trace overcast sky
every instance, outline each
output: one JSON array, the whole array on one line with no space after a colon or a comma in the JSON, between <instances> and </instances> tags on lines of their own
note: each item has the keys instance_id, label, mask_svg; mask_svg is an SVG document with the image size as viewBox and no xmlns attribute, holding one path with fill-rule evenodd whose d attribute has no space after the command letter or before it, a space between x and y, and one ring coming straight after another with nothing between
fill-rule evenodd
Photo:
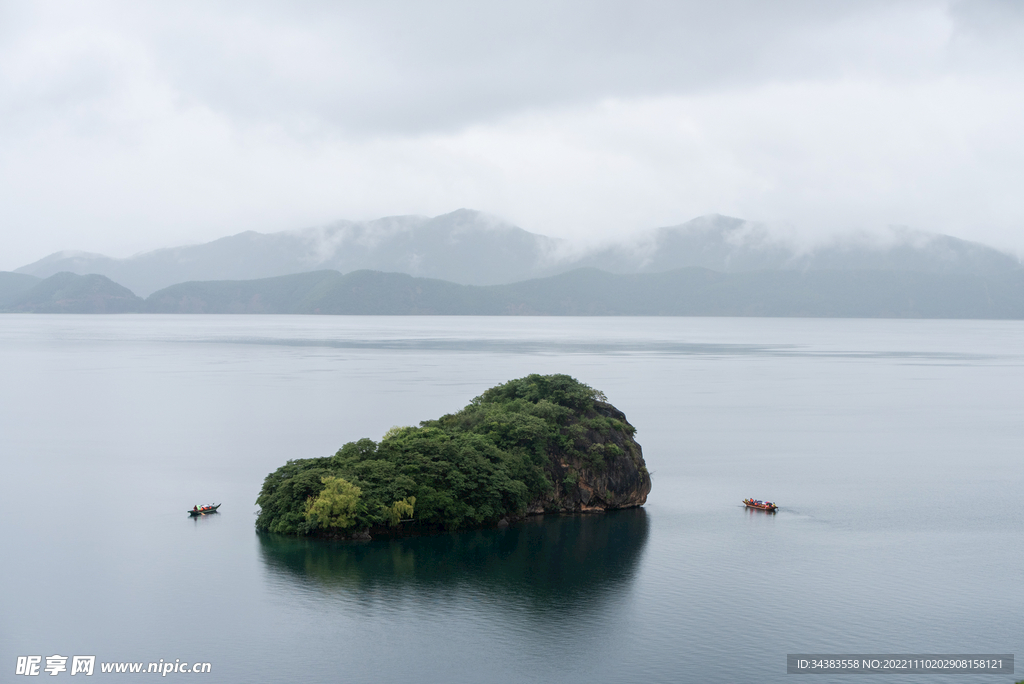
<instances>
[{"instance_id":1,"label":"overcast sky","mask_svg":"<svg viewBox=\"0 0 1024 684\"><path fill-rule=\"evenodd\" d=\"M12 269L63 248L123 256L151 248L203 241L250 229L263 232L399 214L437 215L465 206L493 213L534 232L594 242L715 212L772 223L812 235L896 225L947 233L1024 252L1024 2L594 2L211 2L13 2L0 0L0 206L2 210L0 269Z\"/></svg>"}]
</instances>

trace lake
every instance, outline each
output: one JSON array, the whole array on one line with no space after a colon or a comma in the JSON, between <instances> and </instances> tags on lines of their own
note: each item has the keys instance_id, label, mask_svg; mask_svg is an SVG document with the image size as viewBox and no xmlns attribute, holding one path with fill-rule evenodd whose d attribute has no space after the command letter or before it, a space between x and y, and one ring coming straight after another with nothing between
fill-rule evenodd
<instances>
[{"instance_id":1,"label":"lake","mask_svg":"<svg viewBox=\"0 0 1024 684\"><path fill-rule=\"evenodd\" d=\"M0 541L0 666L10 674L23 655L96 655L96 678L128 682L153 677L99 673L100 662L210 662L209 682L786 682L786 653L1024 653L1024 322L830 319L2 315L0 319L0 490L7 514ZM327 542L257 535L254 502L265 476L289 459L329 455L344 443L457 410L490 386L531 373L567 373L604 392L635 426L654 485L646 507L606 514L532 519L508 528L363 543ZM1019 665L1016 677L872 675L871 682L999 682L1024 678ZM772 516L742 507L745 496L777 501L782 510ZM209 502L223 503L218 514L190 520L185 510Z\"/></svg>"}]
</instances>

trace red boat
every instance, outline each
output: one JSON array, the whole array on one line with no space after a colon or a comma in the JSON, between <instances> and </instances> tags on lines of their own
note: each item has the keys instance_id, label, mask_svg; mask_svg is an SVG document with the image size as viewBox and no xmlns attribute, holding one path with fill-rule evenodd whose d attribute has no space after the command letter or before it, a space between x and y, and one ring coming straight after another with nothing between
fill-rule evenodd
<instances>
[{"instance_id":1,"label":"red boat","mask_svg":"<svg viewBox=\"0 0 1024 684\"><path fill-rule=\"evenodd\" d=\"M742 500L746 507L759 509L761 510L773 512L779 508L772 502L757 500L750 498Z\"/></svg>"}]
</instances>

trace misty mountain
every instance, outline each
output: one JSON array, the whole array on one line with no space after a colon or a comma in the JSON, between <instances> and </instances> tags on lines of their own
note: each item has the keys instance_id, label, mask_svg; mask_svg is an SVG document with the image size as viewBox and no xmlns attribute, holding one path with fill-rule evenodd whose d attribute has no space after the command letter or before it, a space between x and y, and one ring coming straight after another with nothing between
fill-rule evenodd
<instances>
[{"instance_id":1,"label":"misty mountain","mask_svg":"<svg viewBox=\"0 0 1024 684\"><path fill-rule=\"evenodd\" d=\"M121 259L79 252L59 252L15 271L43 278L61 271L102 274L144 296L170 285L190 281L251 279L328 269L346 272L364 269L391 271L472 284L505 283L534 276L558 241L528 232L477 211L461 210L437 217L401 216L362 222L341 221L325 227L265 234L249 231L204 244L156 250Z\"/></svg>"},{"instance_id":2,"label":"misty mountain","mask_svg":"<svg viewBox=\"0 0 1024 684\"><path fill-rule=\"evenodd\" d=\"M586 267L556 276L503 285L471 286L403 274L363 271L346 274L325 271L249 281L183 283L155 293L146 302L146 311L169 313L377 314L382 315L558 315L782 316L918 318L1024 318L1024 274L1014 272L987 279L972 274L886 271L803 271L783 270L725 273L695 267L651 274L613 274Z\"/></svg>"},{"instance_id":3,"label":"misty mountain","mask_svg":"<svg viewBox=\"0 0 1024 684\"><path fill-rule=\"evenodd\" d=\"M415 315L763 316L1024 319L1024 271L1007 271L983 277L969 273L938 273L886 270L765 270L725 273L697 267L643 274L614 274L592 268L582 268L554 276L501 285L473 286L405 274L363 270L346 274L325 270L254 280L185 282L158 291L144 301L104 276L60 273L43 280L24 275L0 273L0 311L48 313L151 313Z\"/></svg>"},{"instance_id":4,"label":"misty mountain","mask_svg":"<svg viewBox=\"0 0 1024 684\"><path fill-rule=\"evenodd\" d=\"M396 315L419 314L467 314L496 313L503 304L501 286L468 286L441 280L415 277L405 274L363 270L345 274L327 270L249 281L205 282L182 283L154 293L146 301L147 311L155 313L230 313Z\"/></svg>"},{"instance_id":5,"label":"misty mountain","mask_svg":"<svg viewBox=\"0 0 1024 684\"><path fill-rule=\"evenodd\" d=\"M6 303L28 290L41 281L39 278L29 275L11 272L0 272L0 310L2 310Z\"/></svg>"},{"instance_id":6,"label":"misty mountain","mask_svg":"<svg viewBox=\"0 0 1024 684\"><path fill-rule=\"evenodd\" d=\"M851 236L807 247L779 237L762 225L719 215L700 217L684 224L647 231L626 241L585 251L575 250L566 242L534 234L483 213L464 209L438 217L398 216L363 222L342 221L325 227L265 234L250 231L204 244L156 250L120 260L96 254L60 252L16 270L20 273L44 278L61 271L102 274L144 296L173 284L195 281L246 280L322 270L377 270L476 285L504 284L563 273L581 267L593 267L612 273L656 273L695 266L726 273L766 270L869 270L986 275L1016 271L1022 267L1016 258L989 247L943 235L904 231L877 238Z\"/></svg>"},{"instance_id":7,"label":"misty mountain","mask_svg":"<svg viewBox=\"0 0 1024 684\"><path fill-rule=\"evenodd\" d=\"M25 288L0 303L0 311L34 313L124 313L141 311L144 307L143 300L124 287L101 275L79 275L62 271L43 280L34 278L31 287ZM0 277L0 284L8 279Z\"/></svg>"},{"instance_id":8,"label":"misty mountain","mask_svg":"<svg viewBox=\"0 0 1024 684\"><path fill-rule=\"evenodd\" d=\"M841 235L822 243L807 245L779 236L763 225L720 215L707 215L677 226L660 228L642 233L629 242L608 246L585 255L575 263L579 266L590 266L616 273L652 273L688 267L700 267L727 273L768 270L869 270L975 274L984 276L1021 270L1021 263L1017 258L987 246L948 236L896 228L883 235Z\"/></svg>"}]
</instances>

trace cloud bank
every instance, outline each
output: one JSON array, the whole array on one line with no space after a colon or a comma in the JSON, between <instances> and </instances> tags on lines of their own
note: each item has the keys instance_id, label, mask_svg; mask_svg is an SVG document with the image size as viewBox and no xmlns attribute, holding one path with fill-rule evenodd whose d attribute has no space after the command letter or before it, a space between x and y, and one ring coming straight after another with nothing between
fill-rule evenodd
<instances>
[{"instance_id":1,"label":"cloud bank","mask_svg":"<svg viewBox=\"0 0 1024 684\"><path fill-rule=\"evenodd\" d=\"M81 249L121 256L147 249L209 239L244 230L269 231L398 214L437 215L465 205L493 213L535 232L592 243L714 212L769 222L816 239L840 231L898 225L947 233L1024 253L1024 132L1024 11L1018 3L884 2L757 2L289 3L53 3L43 1L0 5L0 206L4 207L0 269L11 269L59 249Z\"/></svg>"}]
</instances>

